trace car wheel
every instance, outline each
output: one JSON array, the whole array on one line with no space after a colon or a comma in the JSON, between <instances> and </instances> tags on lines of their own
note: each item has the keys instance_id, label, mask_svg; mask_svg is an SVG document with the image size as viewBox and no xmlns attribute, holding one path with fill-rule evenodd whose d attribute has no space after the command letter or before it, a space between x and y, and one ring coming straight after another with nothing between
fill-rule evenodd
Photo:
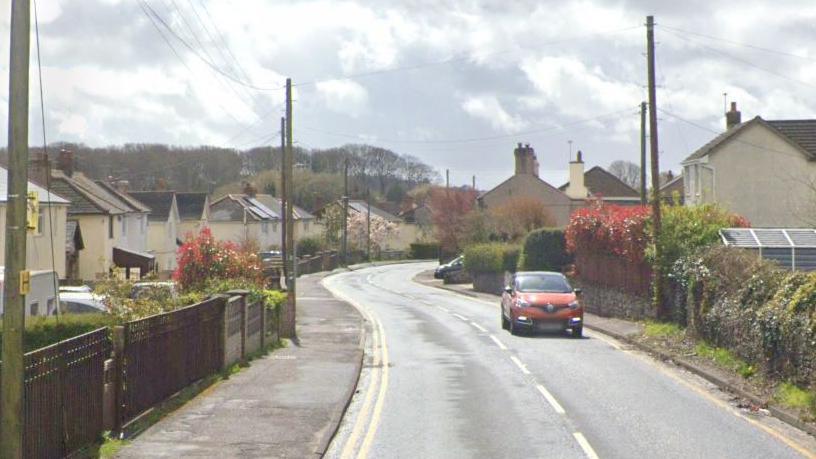
<instances>
[{"instance_id":1,"label":"car wheel","mask_svg":"<svg viewBox=\"0 0 816 459\"><path fill-rule=\"evenodd\" d=\"M510 323L509 321L503 313L503 312L500 311L502 329L507 330L510 328Z\"/></svg>"},{"instance_id":2,"label":"car wheel","mask_svg":"<svg viewBox=\"0 0 816 459\"><path fill-rule=\"evenodd\" d=\"M517 336L519 335L521 330L514 320L513 320L511 315L511 317L509 321L509 330L511 334L512 335Z\"/></svg>"},{"instance_id":3,"label":"car wheel","mask_svg":"<svg viewBox=\"0 0 816 459\"><path fill-rule=\"evenodd\" d=\"M573 327L572 330L572 335L570 335L574 338L582 338L583 334L583 326L581 325L582 326Z\"/></svg>"}]
</instances>

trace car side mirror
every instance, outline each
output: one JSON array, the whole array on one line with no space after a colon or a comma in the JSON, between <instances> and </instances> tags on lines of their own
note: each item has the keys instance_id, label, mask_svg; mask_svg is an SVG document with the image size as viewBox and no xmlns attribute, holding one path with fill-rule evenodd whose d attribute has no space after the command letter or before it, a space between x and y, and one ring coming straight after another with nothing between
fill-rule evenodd
<instances>
[{"instance_id":1,"label":"car side mirror","mask_svg":"<svg viewBox=\"0 0 816 459\"><path fill-rule=\"evenodd\" d=\"M575 295L581 295L582 293L582 289L580 288L575 288L574 291Z\"/></svg>"},{"instance_id":2,"label":"car side mirror","mask_svg":"<svg viewBox=\"0 0 816 459\"><path fill-rule=\"evenodd\" d=\"M513 293L513 288L511 286L507 286L504 288L504 292L509 294L512 295Z\"/></svg>"}]
</instances>

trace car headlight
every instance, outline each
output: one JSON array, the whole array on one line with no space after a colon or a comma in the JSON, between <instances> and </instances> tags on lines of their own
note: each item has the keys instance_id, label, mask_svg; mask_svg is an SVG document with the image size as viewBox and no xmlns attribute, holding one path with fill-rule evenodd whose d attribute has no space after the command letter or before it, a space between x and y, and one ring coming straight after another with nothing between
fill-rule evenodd
<instances>
[{"instance_id":1,"label":"car headlight","mask_svg":"<svg viewBox=\"0 0 816 459\"><path fill-rule=\"evenodd\" d=\"M568 306L570 310L577 310L580 306L580 305L578 301L574 301L570 303L569 302Z\"/></svg>"},{"instance_id":2,"label":"car headlight","mask_svg":"<svg viewBox=\"0 0 816 459\"><path fill-rule=\"evenodd\" d=\"M524 300L520 299L519 298L516 302L516 307L523 308L525 308L530 306L532 305L528 302Z\"/></svg>"}]
</instances>

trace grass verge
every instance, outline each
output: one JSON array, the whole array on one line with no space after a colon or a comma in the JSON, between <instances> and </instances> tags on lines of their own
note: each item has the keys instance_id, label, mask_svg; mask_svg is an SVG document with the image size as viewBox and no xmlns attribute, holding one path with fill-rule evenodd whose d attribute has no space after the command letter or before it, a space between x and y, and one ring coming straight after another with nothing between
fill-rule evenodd
<instances>
[{"instance_id":1,"label":"grass verge","mask_svg":"<svg viewBox=\"0 0 816 459\"><path fill-rule=\"evenodd\" d=\"M644 327L644 335L653 338L678 338L685 335L685 329L682 327L676 324L665 322L646 321Z\"/></svg>"},{"instance_id":2,"label":"grass verge","mask_svg":"<svg viewBox=\"0 0 816 459\"><path fill-rule=\"evenodd\" d=\"M801 410L810 414L810 416L816 416L816 392L804 389L788 382L783 382L775 389L774 400L786 407Z\"/></svg>"},{"instance_id":3,"label":"grass verge","mask_svg":"<svg viewBox=\"0 0 816 459\"><path fill-rule=\"evenodd\" d=\"M735 355L730 351L724 348L713 347L703 342L699 342L695 347L696 354L701 357L712 360L717 364L721 366L735 371L744 378L749 378L755 374L757 370L755 366L749 364Z\"/></svg>"}]
</instances>

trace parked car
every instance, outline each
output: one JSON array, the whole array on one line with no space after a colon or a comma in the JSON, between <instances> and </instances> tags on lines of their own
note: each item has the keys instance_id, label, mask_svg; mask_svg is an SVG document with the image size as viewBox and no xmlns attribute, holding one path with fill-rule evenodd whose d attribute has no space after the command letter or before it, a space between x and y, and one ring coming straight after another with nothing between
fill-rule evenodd
<instances>
[{"instance_id":1,"label":"parked car","mask_svg":"<svg viewBox=\"0 0 816 459\"><path fill-rule=\"evenodd\" d=\"M502 328L509 330L511 334L516 335L522 330L534 332L538 331L563 332L570 329L572 337L578 338L582 337L584 311L580 301L580 289L573 289L563 274L554 272L518 272L513 276L510 284L504 290L501 303L501 318Z\"/></svg>"},{"instance_id":2,"label":"parked car","mask_svg":"<svg viewBox=\"0 0 816 459\"><path fill-rule=\"evenodd\" d=\"M81 285L77 286L59 286L59 293L90 293L93 291L91 287L87 285Z\"/></svg>"},{"instance_id":3,"label":"parked car","mask_svg":"<svg viewBox=\"0 0 816 459\"><path fill-rule=\"evenodd\" d=\"M439 279L443 279L446 274L457 272L462 270L464 266L464 256L460 256L447 263L441 265L437 267L434 273L434 278Z\"/></svg>"},{"instance_id":4,"label":"parked car","mask_svg":"<svg viewBox=\"0 0 816 459\"><path fill-rule=\"evenodd\" d=\"M176 284L175 282L166 282L138 282L134 283L131 296L134 299L142 298L148 296L156 296L163 297L168 296L175 299L178 296Z\"/></svg>"},{"instance_id":5,"label":"parked car","mask_svg":"<svg viewBox=\"0 0 816 459\"><path fill-rule=\"evenodd\" d=\"M90 292L60 292L61 313L107 313L108 309L104 301L106 296L94 294Z\"/></svg>"}]
</instances>

